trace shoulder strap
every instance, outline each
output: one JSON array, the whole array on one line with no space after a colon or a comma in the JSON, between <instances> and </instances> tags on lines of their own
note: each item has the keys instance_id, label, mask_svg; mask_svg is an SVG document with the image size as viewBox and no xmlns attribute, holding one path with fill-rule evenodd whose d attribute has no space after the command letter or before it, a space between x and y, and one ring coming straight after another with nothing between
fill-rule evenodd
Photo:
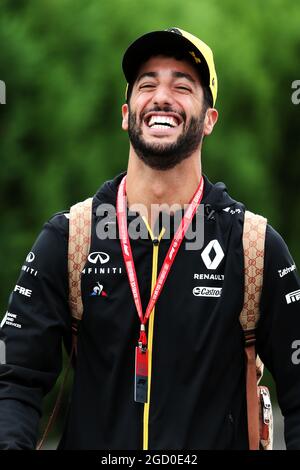
<instances>
[{"instance_id":1,"label":"shoulder strap","mask_svg":"<svg viewBox=\"0 0 300 470\"><path fill-rule=\"evenodd\" d=\"M83 312L83 306L81 294L81 274L86 262L90 247L91 237L92 205L93 198L89 198L84 201L76 204L71 207L69 217L69 231L68 254L69 290L69 304L72 316L72 347L64 373L55 404L44 431L36 449L41 450L48 435L54 423L59 412L64 390L71 367L74 354L77 354L77 336L78 322L81 320Z\"/></svg>"},{"instance_id":2,"label":"shoulder strap","mask_svg":"<svg viewBox=\"0 0 300 470\"><path fill-rule=\"evenodd\" d=\"M243 233L244 263L245 275L245 288L243 309L240 315L240 322L244 331L249 331L254 330L259 319L259 304L263 280L264 258L265 235L266 229L267 219L259 215L246 211L245 213Z\"/></svg>"},{"instance_id":3,"label":"shoulder strap","mask_svg":"<svg viewBox=\"0 0 300 470\"><path fill-rule=\"evenodd\" d=\"M81 274L86 262L90 247L91 237L92 204L93 198L89 198L84 201L71 206L69 218L69 235L68 258L69 286L69 303L72 316L76 321L81 320L83 312L83 306L81 292Z\"/></svg>"},{"instance_id":4,"label":"shoulder strap","mask_svg":"<svg viewBox=\"0 0 300 470\"><path fill-rule=\"evenodd\" d=\"M265 239L267 220L263 217L246 211L244 220L243 237L244 261L244 302L242 311L240 315L240 322L244 332L245 338L246 380L247 406L249 446L250 450L259 450L259 412L257 396L257 374L255 344L255 328L260 316L259 305L263 281ZM258 357L258 363L262 367L260 359ZM262 374L262 369L258 372Z\"/></svg>"}]
</instances>

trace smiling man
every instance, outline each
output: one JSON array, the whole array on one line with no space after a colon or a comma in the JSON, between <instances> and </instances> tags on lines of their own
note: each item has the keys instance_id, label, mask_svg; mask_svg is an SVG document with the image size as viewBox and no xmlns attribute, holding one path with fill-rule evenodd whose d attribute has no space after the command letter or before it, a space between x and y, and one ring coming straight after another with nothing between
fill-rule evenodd
<instances>
[{"instance_id":1,"label":"smiling man","mask_svg":"<svg viewBox=\"0 0 300 470\"><path fill-rule=\"evenodd\" d=\"M31 449L35 446L43 396L53 387L61 369L61 339L71 349L71 310L73 315L73 345L77 352L74 382L68 417L59 449L256 449L269 443L271 436L269 395L266 388L256 389L255 357L257 352L275 378L280 406L285 419L285 436L288 449L300 449L300 364L294 359L300 331L300 283L296 266L285 243L277 232L261 217L249 215L244 206L230 197L223 182L214 184L202 173L201 152L204 137L211 134L218 118L215 106L217 95L217 78L211 49L198 38L178 28L144 34L131 44L123 56L123 70L127 81L126 102L122 107L122 128L129 134L130 146L127 171L106 182L91 199L65 212L54 215L45 225L26 259L16 286L9 299L9 306L0 328L0 340L5 346L5 360L0 366L0 449ZM190 229L198 229L199 219L204 230L203 244L189 250L187 242ZM137 221L145 230L147 237L132 237L131 225ZM163 217L166 213L172 221L181 216L180 225L173 224L167 232ZM117 217L107 221L104 213L109 205ZM100 237L99 227L103 221L108 229L106 237ZM259 406L262 417L259 428Z\"/></svg>"},{"instance_id":2,"label":"smiling man","mask_svg":"<svg viewBox=\"0 0 300 470\"><path fill-rule=\"evenodd\" d=\"M209 108L209 104L205 98L199 75L190 61L161 56L156 56L148 60L140 69L132 90L131 99L123 108L123 129L128 130L130 141L133 149L137 156L150 167L156 170L167 170L172 168L194 154L199 164L199 149L203 136L203 132L210 133L217 118L217 110Z\"/></svg>"},{"instance_id":3,"label":"smiling man","mask_svg":"<svg viewBox=\"0 0 300 470\"><path fill-rule=\"evenodd\" d=\"M218 117L217 110L213 108L217 92L217 80L211 51L205 43L187 33L174 28L172 30L149 33L140 38L129 47L123 58L123 71L128 82L127 95L127 103L122 106L123 119L122 128L128 132L130 143L130 150L127 177L127 194L129 204L142 204L147 208L146 217L151 220L151 204L183 205L189 202L199 183L201 175L201 149L203 137L211 133ZM152 226L158 216L152 207ZM195 43L189 42L189 36ZM151 194L146 194L149 189Z\"/></svg>"}]
</instances>

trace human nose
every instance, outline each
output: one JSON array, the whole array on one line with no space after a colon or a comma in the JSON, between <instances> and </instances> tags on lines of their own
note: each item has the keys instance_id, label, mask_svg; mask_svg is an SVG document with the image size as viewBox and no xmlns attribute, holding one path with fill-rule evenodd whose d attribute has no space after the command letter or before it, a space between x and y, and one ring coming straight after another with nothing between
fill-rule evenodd
<instances>
[{"instance_id":1,"label":"human nose","mask_svg":"<svg viewBox=\"0 0 300 470\"><path fill-rule=\"evenodd\" d=\"M174 100L171 89L168 86L164 85L160 85L158 86L157 86L152 97L153 104L158 106L162 106L171 105Z\"/></svg>"}]
</instances>

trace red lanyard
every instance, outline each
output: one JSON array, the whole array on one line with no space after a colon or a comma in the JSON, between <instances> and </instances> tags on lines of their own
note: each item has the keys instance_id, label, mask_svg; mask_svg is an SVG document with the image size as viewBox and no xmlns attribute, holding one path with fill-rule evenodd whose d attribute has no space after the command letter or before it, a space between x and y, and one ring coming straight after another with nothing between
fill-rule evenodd
<instances>
[{"instance_id":1,"label":"red lanyard","mask_svg":"<svg viewBox=\"0 0 300 470\"><path fill-rule=\"evenodd\" d=\"M141 329L139 341L139 347L145 349L147 345L147 340L145 330L145 326L158 299L178 251L183 239L197 209L202 199L204 182L202 176L198 187L193 197L175 234L165 258L154 288L151 295L144 317L143 314L139 288L131 248L127 225L127 208L126 185L126 174L119 185L117 199L117 218L118 222L121 247L129 281L137 311L141 322Z\"/></svg>"}]
</instances>

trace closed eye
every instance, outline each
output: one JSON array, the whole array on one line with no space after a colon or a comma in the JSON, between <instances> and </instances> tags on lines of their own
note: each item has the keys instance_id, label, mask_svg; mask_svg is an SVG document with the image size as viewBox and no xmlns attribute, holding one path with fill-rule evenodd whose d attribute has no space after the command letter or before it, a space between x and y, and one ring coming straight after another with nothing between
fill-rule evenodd
<instances>
[{"instance_id":1,"label":"closed eye","mask_svg":"<svg viewBox=\"0 0 300 470\"><path fill-rule=\"evenodd\" d=\"M156 86L153 84L144 84L139 87L141 89L149 88L153 88Z\"/></svg>"},{"instance_id":2,"label":"closed eye","mask_svg":"<svg viewBox=\"0 0 300 470\"><path fill-rule=\"evenodd\" d=\"M192 90L188 87L184 86L176 86L176 89L187 91L191 91Z\"/></svg>"}]
</instances>

